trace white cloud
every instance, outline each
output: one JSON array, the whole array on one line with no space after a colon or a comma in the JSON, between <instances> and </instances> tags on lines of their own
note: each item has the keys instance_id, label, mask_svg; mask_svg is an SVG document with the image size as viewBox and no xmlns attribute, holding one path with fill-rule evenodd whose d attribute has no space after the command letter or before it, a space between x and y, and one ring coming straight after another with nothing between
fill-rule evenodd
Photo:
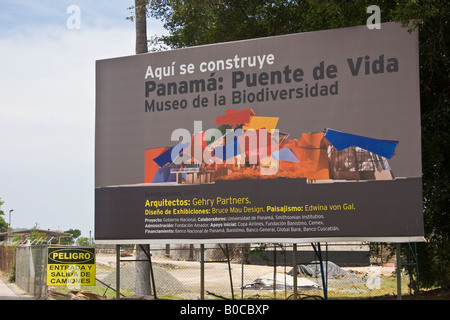
<instances>
[{"instance_id":1,"label":"white cloud","mask_svg":"<svg viewBox=\"0 0 450 320\"><path fill-rule=\"evenodd\" d=\"M83 24L81 30L69 30L65 26L43 25L39 27L20 27L0 37L0 48L8 48L0 52L0 196L5 203L2 209L6 212L14 208L13 227L33 227L36 221L41 228L60 229L80 229L85 237L93 229L94 211L94 136L95 114L95 60L135 54L135 44L134 25L129 21L129 27L96 28Z\"/></svg>"},{"instance_id":2,"label":"white cloud","mask_svg":"<svg viewBox=\"0 0 450 320\"><path fill-rule=\"evenodd\" d=\"M85 111L92 108L95 79L95 60L117 56L134 54L134 36L132 30L113 29L105 30L86 29L70 31L63 28L45 28L47 29L22 34L14 38L0 39L0 46L8 49L0 53L0 58L3 62L1 68L0 85L3 89L0 94L2 107L2 115L5 111L10 114L42 121L48 121L56 125L55 117L64 125L78 124L85 119ZM85 102L90 98L89 105Z\"/></svg>"},{"instance_id":3,"label":"white cloud","mask_svg":"<svg viewBox=\"0 0 450 320\"><path fill-rule=\"evenodd\" d=\"M128 9L135 2L131 0L112 1L108 0L85 1L54 0L0 0L0 190L0 197L5 203L2 209L6 212L14 208L12 226L31 228L37 222L41 228L60 229L66 230L70 228L80 229L85 237L93 229L94 213L95 60L135 54L135 35L134 24L125 18L131 13ZM74 3L80 7L81 30L70 30L66 27L67 7ZM161 24L149 19L149 34L166 34Z\"/></svg>"}]
</instances>

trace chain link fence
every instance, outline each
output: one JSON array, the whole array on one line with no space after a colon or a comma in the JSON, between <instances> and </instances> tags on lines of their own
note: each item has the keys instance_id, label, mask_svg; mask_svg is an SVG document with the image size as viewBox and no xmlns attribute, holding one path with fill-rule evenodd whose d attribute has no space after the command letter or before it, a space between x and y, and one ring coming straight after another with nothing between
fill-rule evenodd
<instances>
[{"instance_id":1,"label":"chain link fence","mask_svg":"<svg viewBox=\"0 0 450 320\"><path fill-rule=\"evenodd\" d=\"M47 295L46 276L46 268L47 246L39 245L16 246L15 269L15 281L17 285L26 291L37 299L46 299Z\"/></svg>"},{"instance_id":2,"label":"chain link fence","mask_svg":"<svg viewBox=\"0 0 450 320\"><path fill-rule=\"evenodd\" d=\"M398 287L395 258L382 244L352 243L354 244L322 244L321 248L312 244L297 245L295 258L297 267L295 273L293 248L293 244L241 244L203 245L181 245L151 246L152 285L153 295L160 299L293 299L296 278L297 298L331 299L348 298L362 299L387 295L397 295ZM133 296L136 278L135 251L133 247L122 246L120 250L120 293L124 296ZM97 248L97 275L99 280L111 287L116 287L117 277L115 249L103 249ZM400 282L404 294L410 294L409 277L402 272Z\"/></svg>"},{"instance_id":3,"label":"chain link fence","mask_svg":"<svg viewBox=\"0 0 450 320\"><path fill-rule=\"evenodd\" d=\"M400 284L402 294L411 294L409 274L402 273L397 279L395 254L386 248L387 244L345 243L297 244L256 244L154 245L150 247L150 264L151 294L154 299L183 299L187 300L210 299L362 299L387 295L396 296ZM14 269L9 271L2 270L5 274L15 272L15 282L37 299L63 299L74 298L78 292L90 292L100 299L136 298L136 263L136 254L134 246L96 246L96 286L67 287L63 286L46 287L46 245L16 246ZM5 255L0 249L0 259L4 261Z\"/></svg>"}]
</instances>

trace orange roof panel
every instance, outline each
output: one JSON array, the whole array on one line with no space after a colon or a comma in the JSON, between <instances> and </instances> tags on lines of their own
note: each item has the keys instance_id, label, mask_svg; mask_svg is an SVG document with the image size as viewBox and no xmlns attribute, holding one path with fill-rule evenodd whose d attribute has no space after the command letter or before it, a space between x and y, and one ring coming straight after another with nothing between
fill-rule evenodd
<instances>
[{"instance_id":1,"label":"orange roof panel","mask_svg":"<svg viewBox=\"0 0 450 320\"><path fill-rule=\"evenodd\" d=\"M145 165L144 182L146 183L150 183L152 182L157 170L159 169L159 165L154 161L153 160L164 152L168 150L170 148L168 147L161 147L159 148L146 149L145 152Z\"/></svg>"},{"instance_id":2,"label":"orange roof panel","mask_svg":"<svg viewBox=\"0 0 450 320\"><path fill-rule=\"evenodd\" d=\"M234 125L245 124L249 123L251 117L255 115L254 111L250 108L247 109L241 110L239 110L227 109L225 114L216 118L216 125Z\"/></svg>"}]
</instances>

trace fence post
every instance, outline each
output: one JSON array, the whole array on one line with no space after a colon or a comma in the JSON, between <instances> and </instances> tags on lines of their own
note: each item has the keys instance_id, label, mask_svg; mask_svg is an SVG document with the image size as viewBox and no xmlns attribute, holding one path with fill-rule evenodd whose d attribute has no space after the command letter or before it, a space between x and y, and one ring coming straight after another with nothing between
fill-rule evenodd
<instances>
[{"instance_id":1,"label":"fence post","mask_svg":"<svg viewBox=\"0 0 450 320\"><path fill-rule=\"evenodd\" d=\"M397 284L397 300L401 300L402 298L401 279L401 259L400 255L401 249L401 243L396 243L396 264Z\"/></svg>"},{"instance_id":2,"label":"fence post","mask_svg":"<svg viewBox=\"0 0 450 320\"><path fill-rule=\"evenodd\" d=\"M325 282L325 278L323 264L322 253L320 243L319 241L317 244L318 245L318 249L320 265L322 280L323 289L324 295L324 299L327 300L327 285ZM326 276L328 280L328 272L326 275ZM326 261L326 262L328 266L328 261Z\"/></svg>"},{"instance_id":3,"label":"fence post","mask_svg":"<svg viewBox=\"0 0 450 320\"><path fill-rule=\"evenodd\" d=\"M273 294L275 299L276 297L276 290L277 272L277 260L276 253L277 255L276 246L278 244L274 243L273 258L274 262L273 279Z\"/></svg>"},{"instance_id":4,"label":"fence post","mask_svg":"<svg viewBox=\"0 0 450 320\"><path fill-rule=\"evenodd\" d=\"M204 244L201 244L200 247L201 248L200 253L201 257L200 272L200 299L203 300L204 300L204 278L205 274L204 265Z\"/></svg>"},{"instance_id":5,"label":"fence post","mask_svg":"<svg viewBox=\"0 0 450 320\"><path fill-rule=\"evenodd\" d=\"M116 245L116 299L119 300L120 298L120 245Z\"/></svg>"},{"instance_id":6,"label":"fence post","mask_svg":"<svg viewBox=\"0 0 450 320\"><path fill-rule=\"evenodd\" d=\"M244 269L245 251L245 244L242 244L241 247L241 300L245 299L244 298Z\"/></svg>"},{"instance_id":7,"label":"fence post","mask_svg":"<svg viewBox=\"0 0 450 320\"><path fill-rule=\"evenodd\" d=\"M297 245L295 242L293 245L293 275L294 297L293 295L294 300L297 300L298 291L297 286L297 277L298 273L297 264Z\"/></svg>"}]
</instances>

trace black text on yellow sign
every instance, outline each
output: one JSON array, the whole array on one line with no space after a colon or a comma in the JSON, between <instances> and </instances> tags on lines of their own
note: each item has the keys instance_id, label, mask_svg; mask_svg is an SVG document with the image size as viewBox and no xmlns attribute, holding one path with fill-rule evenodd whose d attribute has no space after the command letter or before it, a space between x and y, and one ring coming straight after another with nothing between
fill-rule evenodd
<instances>
[{"instance_id":1,"label":"black text on yellow sign","mask_svg":"<svg viewBox=\"0 0 450 320\"><path fill-rule=\"evenodd\" d=\"M47 286L72 286L95 285L95 248L91 247L49 247L47 251Z\"/></svg>"}]
</instances>

